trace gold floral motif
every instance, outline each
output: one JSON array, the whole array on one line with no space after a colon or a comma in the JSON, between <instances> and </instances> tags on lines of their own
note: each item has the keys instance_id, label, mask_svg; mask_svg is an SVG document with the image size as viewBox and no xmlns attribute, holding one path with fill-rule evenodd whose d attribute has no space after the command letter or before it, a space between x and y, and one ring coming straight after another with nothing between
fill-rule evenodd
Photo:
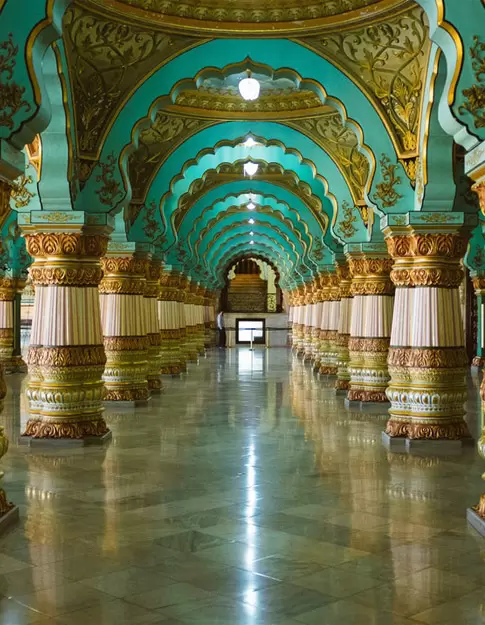
<instances>
[{"instance_id":1,"label":"gold floral motif","mask_svg":"<svg viewBox=\"0 0 485 625\"><path fill-rule=\"evenodd\" d=\"M149 399L149 395L148 384L146 388L138 388L116 389L110 389L106 388L105 392L103 397L104 401L145 401Z\"/></svg>"},{"instance_id":2,"label":"gold floral motif","mask_svg":"<svg viewBox=\"0 0 485 625\"><path fill-rule=\"evenodd\" d=\"M470 50L470 56L472 60L472 67L477 83L468 88L463 90L463 95L467 101L459 107L459 111L462 115L466 112L472 115L474 119L475 128L481 128L485 127L485 42L481 41L476 34L473 38L474 43Z\"/></svg>"},{"instance_id":3,"label":"gold floral motif","mask_svg":"<svg viewBox=\"0 0 485 625\"><path fill-rule=\"evenodd\" d=\"M401 177L396 174L397 164L392 163L390 159L387 155L383 154L380 161L381 170L381 174L383 181L376 185L376 191L373 198L376 203L380 205L382 209L393 207L403 197L396 189L402 182Z\"/></svg>"},{"instance_id":4,"label":"gold floral motif","mask_svg":"<svg viewBox=\"0 0 485 625\"><path fill-rule=\"evenodd\" d=\"M388 352L390 343L390 338L358 338L350 337L348 343L348 347L349 351L358 352Z\"/></svg>"},{"instance_id":5,"label":"gold floral motif","mask_svg":"<svg viewBox=\"0 0 485 625\"><path fill-rule=\"evenodd\" d=\"M113 336L104 336L104 347L107 352L126 351L146 351L150 345L147 336L121 336L117 337Z\"/></svg>"},{"instance_id":6,"label":"gold floral motif","mask_svg":"<svg viewBox=\"0 0 485 625\"><path fill-rule=\"evenodd\" d=\"M145 259L136 258L133 256L129 256L115 257L109 256L101 259L101 265L105 275L114 275L118 274L137 275L145 277L147 269L147 265L148 261Z\"/></svg>"},{"instance_id":7,"label":"gold floral motif","mask_svg":"<svg viewBox=\"0 0 485 625\"><path fill-rule=\"evenodd\" d=\"M301 131L308 135L318 143L331 157L342 172L348 183L355 201L364 199L364 192L369 177L370 169L368 158L359 151L359 140L354 130L343 122L340 113L333 111L322 115L299 120L285 120L286 125Z\"/></svg>"},{"instance_id":8,"label":"gold floral motif","mask_svg":"<svg viewBox=\"0 0 485 625\"><path fill-rule=\"evenodd\" d=\"M65 422L45 421L34 419L29 420L26 426L26 429L23 435L38 439L43 439L47 438L60 439L64 438L71 439L81 439L87 437L100 437L108 433L109 430L103 418L86 421Z\"/></svg>"},{"instance_id":9,"label":"gold floral motif","mask_svg":"<svg viewBox=\"0 0 485 625\"><path fill-rule=\"evenodd\" d=\"M102 277L102 270L99 263L88 265L84 263L77 266L56 267L48 266L39 266L34 263L29 269L29 273L32 279L33 285L52 286L50 285L63 286L74 286L95 287L99 285Z\"/></svg>"},{"instance_id":10,"label":"gold floral motif","mask_svg":"<svg viewBox=\"0 0 485 625\"><path fill-rule=\"evenodd\" d=\"M416 152L417 148L421 105L424 90L423 86L426 74L431 43L422 8L415 7L404 14L397 14L384 22L348 30L340 29L336 32L308 39L310 46L349 73L359 86L371 99L392 130L393 139L399 147L399 152L404 155Z\"/></svg>"},{"instance_id":11,"label":"gold floral motif","mask_svg":"<svg viewBox=\"0 0 485 625\"><path fill-rule=\"evenodd\" d=\"M355 226L353 225L357 220L357 219L353 212L353 207L349 205L347 201L344 200L342 203L343 219L340 221L337 229L339 230L344 238L351 238L355 234L356 230Z\"/></svg>"},{"instance_id":12,"label":"gold floral motif","mask_svg":"<svg viewBox=\"0 0 485 625\"><path fill-rule=\"evenodd\" d=\"M427 422L423 423L399 419L395 417L391 417L388 421L386 427L386 433L392 437L403 437L411 439L442 440L440 439L455 440L470 438L470 433L466 424L463 420L455 419L457 420L448 423L444 418L442 423L438 422L432 423Z\"/></svg>"},{"instance_id":13,"label":"gold floral motif","mask_svg":"<svg viewBox=\"0 0 485 625\"><path fill-rule=\"evenodd\" d=\"M40 347L31 345L28 351L27 362L29 366L56 367L75 367L98 366L104 366L106 362L106 358L103 345L90 345L74 346L52 347Z\"/></svg>"},{"instance_id":14,"label":"gold floral motif","mask_svg":"<svg viewBox=\"0 0 485 625\"><path fill-rule=\"evenodd\" d=\"M389 254L395 259L409 257L417 258L422 257L437 257L461 259L464 255L466 251L468 240L468 236L461 234L436 234L428 233L426 234L399 235L386 238L386 242Z\"/></svg>"},{"instance_id":15,"label":"gold floral motif","mask_svg":"<svg viewBox=\"0 0 485 625\"><path fill-rule=\"evenodd\" d=\"M132 278L124 277L120 278L114 277L104 277L99 286L99 290L100 294L113 294L136 295L145 295L146 287L146 280L140 276L139 278Z\"/></svg>"},{"instance_id":16,"label":"gold floral motif","mask_svg":"<svg viewBox=\"0 0 485 625\"><path fill-rule=\"evenodd\" d=\"M14 129L14 117L19 111L23 109L27 112L31 111L31 106L24 97L26 88L18 84L12 80L16 63L16 58L19 52L19 47L14 42L12 33L10 33L7 39L0 43L0 127L4 127L10 130Z\"/></svg>"},{"instance_id":17,"label":"gold floral motif","mask_svg":"<svg viewBox=\"0 0 485 625\"><path fill-rule=\"evenodd\" d=\"M142 203L154 177L169 155L193 135L217 122L213 121L200 119L192 117L187 117L164 111L159 111L149 127L141 131L136 149L129 155L128 170L133 199Z\"/></svg>"},{"instance_id":18,"label":"gold floral motif","mask_svg":"<svg viewBox=\"0 0 485 625\"><path fill-rule=\"evenodd\" d=\"M388 365L395 367L445 369L447 368L456 369L468 367L468 359L464 347L457 347L447 348L412 348L404 347L400 348L394 347L390 347L388 358Z\"/></svg>"},{"instance_id":19,"label":"gold floral motif","mask_svg":"<svg viewBox=\"0 0 485 625\"><path fill-rule=\"evenodd\" d=\"M99 161L97 165L101 170L100 174L96 176L96 181L102 184L96 191L100 201L103 205L114 206L118 198L121 199L122 193L120 182L115 179L115 171L117 164L116 155L113 153L107 156L106 162Z\"/></svg>"},{"instance_id":20,"label":"gold floral motif","mask_svg":"<svg viewBox=\"0 0 485 625\"><path fill-rule=\"evenodd\" d=\"M32 176L21 175L17 180L12 183L11 190L11 198L13 199L15 208L17 209L24 208L29 205L30 201L36 195L27 188L27 185L33 184L33 180Z\"/></svg>"},{"instance_id":21,"label":"gold floral motif","mask_svg":"<svg viewBox=\"0 0 485 625\"><path fill-rule=\"evenodd\" d=\"M28 252L33 258L56 257L86 257L99 258L106 253L108 242L108 237L103 235L89 235L81 233L37 233L33 234L27 233L25 237Z\"/></svg>"},{"instance_id":22,"label":"gold floral motif","mask_svg":"<svg viewBox=\"0 0 485 625\"><path fill-rule=\"evenodd\" d=\"M178 53L195 45L202 41L186 36L176 36L166 33L143 28L133 23L121 23L110 18L106 19L87 11L79 5L74 5L66 11L63 24L64 39L74 97L74 111L80 151L83 156L97 154L100 148L104 135L109 129L118 110L133 88L147 75Z\"/></svg>"},{"instance_id":23,"label":"gold floral motif","mask_svg":"<svg viewBox=\"0 0 485 625\"><path fill-rule=\"evenodd\" d=\"M163 16L165 22L170 17L196 20L202 24L206 22L233 22L238 23L245 22L258 24L262 22L288 22L326 18L338 16L353 10L363 9L377 2L379 0L336 0L331 3L319 0L310 3L306 0L299 2L295 0L262 0L257 6L250 0L239 0L228 5L218 0L185 0L181 2L177 0L120 0L121 4L132 6Z\"/></svg>"}]
</instances>

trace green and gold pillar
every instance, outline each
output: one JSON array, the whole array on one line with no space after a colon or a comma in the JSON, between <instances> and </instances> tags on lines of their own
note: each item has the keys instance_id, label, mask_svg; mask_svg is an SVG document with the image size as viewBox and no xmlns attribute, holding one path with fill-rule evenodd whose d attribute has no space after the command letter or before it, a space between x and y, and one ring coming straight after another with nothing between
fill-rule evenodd
<instances>
[{"instance_id":1,"label":"green and gold pillar","mask_svg":"<svg viewBox=\"0 0 485 625\"><path fill-rule=\"evenodd\" d=\"M117 248L115 243L102 260L103 276L99 289L100 295L102 325L107 362L103 377L105 385L105 401L142 402L149 399L148 376L148 341L144 298L146 286L146 276L149 256L145 253L139 255L135 251L125 252Z\"/></svg>"},{"instance_id":2,"label":"green and gold pillar","mask_svg":"<svg viewBox=\"0 0 485 625\"><path fill-rule=\"evenodd\" d=\"M384 245L372 244L355 244L349 247L347 255L352 278L351 293L353 297L349 344L349 366L350 381L347 397L349 401L372 402L387 402L386 390L389 380L387 361L390 339L394 300L394 288L390 276L393 261L388 255Z\"/></svg>"},{"instance_id":3,"label":"green and gold pillar","mask_svg":"<svg viewBox=\"0 0 485 625\"><path fill-rule=\"evenodd\" d=\"M146 317L146 327L148 343L148 369L147 376L149 393L157 393L161 392L163 387L161 379L162 367L162 352L160 326L158 315L158 300L160 289L161 261L153 259L147 262L146 281L144 296L145 311Z\"/></svg>"},{"instance_id":4,"label":"green and gold pillar","mask_svg":"<svg viewBox=\"0 0 485 625\"><path fill-rule=\"evenodd\" d=\"M22 226L28 252L34 259L30 272L35 291L31 341L28 353L29 385L27 393L30 403L30 413L24 436L32 439L70 439L103 438L109 432L103 417L102 395L104 387L102 377L106 361L103 343L98 286L102 276L100 260L107 250L109 229L96 229L88 225L76 224L53 226L51 231L36 232L37 213L33 212Z\"/></svg>"},{"instance_id":5,"label":"green and gold pillar","mask_svg":"<svg viewBox=\"0 0 485 625\"><path fill-rule=\"evenodd\" d=\"M20 355L14 355L14 333L21 328L15 328L15 301L17 294L21 293L25 285L25 280L6 276L0 277L0 361L4 366L7 373L23 371L26 369L26 364Z\"/></svg>"},{"instance_id":6,"label":"green and gold pillar","mask_svg":"<svg viewBox=\"0 0 485 625\"><path fill-rule=\"evenodd\" d=\"M350 358L349 353L349 347L351 316L352 308L351 277L350 270L347 262L341 262L337 264L336 270L339 283L339 295L340 299L338 329L336 340L337 358L337 379L335 385L336 391L348 391L350 382L350 374L348 368Z\"/></svg>"},{"instance_id":7,"label":"green and gold pillar","mask_svg":"<svg viewBox=\"0 0 485 625\"><path fill-rule=\"evenodd\" d=\"M170 271L165 269L160 276L160 287L158 305L158 312L160 328L161 352L161 357L160 370L162 375L178 375L185 371L185 356L182 352L184 347L181 336L179 306L180 301L179 286L179 275Z\"/></svg>"},{"instance_id":8,"label":"green and gold pillar","mask_svg":"<svg viewBox=\"0 0 485 625\"><path fill-rule=\"evenodd\" d=\"M198 351L197 328L196 312L197 292L198 286L196 282L191 280L186 280L184 307L186 332L186 354L188 362L197 363L199 354Z\"/></svg>"},{"instance_id":9,"label":"green and gold pillar","mask_svg":"<svg viewBox=\"0 0 485 625\"><path fill-rule=\"evenodd\" d=\"M397 290L396 303L388 362L391 378L387 392L391 405L386 431L388 437L415 440L456 440L469 438L469 431L464 419L467 394L466 377L468 365L465 347L459 290L464 277L461 261L466 251L469 236L465 227L464 215L459 213L446 213L426 215L407 213L404 223L390 215L383 220L387 246L395 264L391 275Z\"/></svg>"}]
</instances>

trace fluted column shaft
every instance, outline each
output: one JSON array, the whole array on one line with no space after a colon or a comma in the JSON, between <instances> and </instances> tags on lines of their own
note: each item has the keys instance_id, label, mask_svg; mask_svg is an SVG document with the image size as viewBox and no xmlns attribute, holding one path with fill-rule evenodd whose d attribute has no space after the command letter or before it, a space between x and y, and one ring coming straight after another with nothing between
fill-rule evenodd
<instances>
[{"instance_id":1,"label":"fluted column shaft","mask_svg":"<svg viewBox=\"0 0 485 625\"><path fill-rule=\"evenodd\" d=\"M320 281L321 286L322 310L320 328L320 373L326 375L337 375L337 347L336 342L338 330L339 309L340 305L339 301L340 295L339 296L338 279L336 273L328 272L322 275Z\"/></svg>"},{"instance_id":2,"label":"fluted column shaft","mask_svg":"<svg viewBox=\"0 0 485 625\"><path fill-rule=\"evenodd\" d=\"M349 344L351 325L352 304L351 283L351 277L350 270L347 263L339 263L336 268L339 285L339 293L340 299L338 329L336 340L337 352L337 379L335 385L336 390L341 391L348 391L350 382L350 374L348 368L350 358L349 355Z\"/></svg>"},{"instance_id":3,"label":"fluted column shaft","mask_svg":"<svg viewBox=\"0 0 485 625\"><path fill-rule=\"evenodd\" d=\"M349 266L352 277L351 292L353 296L349 345L349 367L350 379L348 399L352 401L373 402L387 402L386 389L389 379L387 361L390 339L394 299L394 287L390 279L392 260L387 257L371 257L362 254L349 257Z\"/></svg>"},{"instance_id":4,"label":"fluted column shaft","mask_svg":"<svg viewBox=\"0 0 485 625\"><path fill-rule=\"evenodd\" d=\"M21 292L25 285L25 281L17 278L6 277L0 277L0 361L4 366L6 370L11 372L21 370L26 366L21 356L14 356L14 334L15 330L14 309L14 304L17 293Z\"/></svg>"},{"instance_id":5,"label":"fluted column shaft","mask_svg":"<svg viewBox=\"0 0 485 625\"><path fill-rule=\"evenodd\" d=\"M304 285L300 285L297 289L295 297L296 303L293 328L293 346L294 350L300 357L304 352L304 348L305 330L304 326L305 314L305 290Z\"/></svg>"},{"instance_id":6,"label":"fluted column shaft","mask_svg":"<svg viewBox=\"0 0 485 625\"><path fill-rule=\"evenodd\" d=\"M180 325L180 318L179 275L171 273L170 271L162 271L160 278L160 287L158 305L158 311L161 345L161 355L160 370L162 375L178 375L185 371L185 357L182 359L182 341Z\"/></svg>"},{"instance_id":7,"label":"fluted column shaft","mask_svg":"<svg viewBox=\"0 0 485 625\"><path fill-rule=\"evenodd\" d=\"M305 361L311 360L312 350L312 328L311 323L313 295L313 283L309 282L304 285L304 297L303 304L304 308L303 315L303 333L302 348L299 353L303 357Z\"/></svg>"},{"instance_id":8,"label":"fluted column shaft","mask_svg":"<svg viewBox=\"0 0 485 625\"><path fill-rule=\"evenodd\" d=\"M180 340L180 349L181 365L183 373L187 371L188 353L188 323L186 302L189 296L189 282L187 277L183 273L178 273L179 280L177 305L178 307L178 321Z\"/></svg>"},{"instance_id":9,"label":"fluted column shaft","mask_svg":"<svg viewBox=\"0 0 485 625\"><path fill-rule=\"evenodd\" d=\"M146 282L144 297L146 320L146 327L148 343L148 369L147 376L149 392L156 393L161 391L163 386L161 380L162 359L160 325L158 315L158 299L160 288L161 262L158 260L152 260L147 263Z\"/></svg>"},{"instance_id":10,"label":"fluted column shaft","mask_svg":"<svg viewBox=\"0 0 485 625\"><path fill-rule=\"evenodd\" d=\"M27 251L35 259L29 271L35 288L35 296L30 347L28 353L30 417L24 435L36 438L76 439L107 434L108 429L102 416L103 372L106 360L102 335L98 287L102 274L100 258L106 252L108 236L74 231L25 234Z\"/></svg>"},{"instance_id":11,"label":"fluted column shaft","mask_svg":"<svg viewBox=\"0 0 485 625\"><path fill-rule=\"evenodd\" d=\"M465 411L467 358L464 345L464 336L459 295L459 287L464 277L460 262L466 250L468 237L458 232L438 233L420 233L409 227L404 233L388 236L386 240L389 251L395 262L391 276L396 288L396 304L389 356L389 370L391 379L387 393L391 402L390 415L386 430L390 436L414 439L457 439L470 436L464 420Z\"/></svg>"},{"instance_id":12,"label":"fluted column shaft","mask_svg":"<svg viewBox=\"0 0 485 625\"><path fill-rule=\"evenodd\" d=\"M198 346L198 334L197 311L197 295L198 285L195 281L190 281L187 286L185 302L186 336L186 350L187 360L190 362L198 362L199 351Z\"/></svg>"},{"instance_id":13,"label":"fluted column shaft","mask_svg":"<svg viewBox=\"0 0 485 625\"><path fill-rule=\"evenodd\" d=\"M196 336L196 345L198 353L201 356L205 355L205 334L204 311L204 304L205 288L199 284L196 291L195 306Z\"/></svg>"},{"instance_id":14,"label":"fluted column shaft","mask_svg":"<svg viewBox=\"0 0 485 625\"><path fill-rule=\"evenodd\" d=\"M116 251L102 259L103 277L99 288L100 296L102 325L107 362L103 377L105 384L105 401L145 401L149 398L148 381L148 343L144 296L146 287L147 257L139 258L132 254L120 255Z\"/></svg>"}]
</instances>

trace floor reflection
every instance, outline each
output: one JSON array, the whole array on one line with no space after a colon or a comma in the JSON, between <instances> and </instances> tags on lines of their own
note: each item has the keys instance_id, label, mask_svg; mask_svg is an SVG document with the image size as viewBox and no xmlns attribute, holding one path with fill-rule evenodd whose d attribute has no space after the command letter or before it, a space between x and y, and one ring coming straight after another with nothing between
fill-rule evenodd
<instances>
[{"instance_id":1,"label":"floor reflection","mask_svg":"<svg viewBox=\"0 0 485 625\"><path fill-rule=\"evenodd\" d=\"M466 525L465 510L481 494L483 463L471 447L458 456L414 456L387 452L380 442L387 415L346 410L343 398L335 396L332 380L318 377L285 349L242 348L215 351L179 379L167 379L165 392L140 408L109 407L105 413L114 437L107 447L38 453L14 444L27 417L20 390L25 381L20 375L7 378L11 387L0 421L13 443L2 463L8 495L21 507L21 524L0 538L0 624L108 624L166 623L276 625L355 623L359 625L475 625L483 622L485 570L482 553L484 542ZM477 383L471 381L470 412L478 415ZM477 432L481 425L478 417L471 426Z\"/></svg>"}]
</instances>

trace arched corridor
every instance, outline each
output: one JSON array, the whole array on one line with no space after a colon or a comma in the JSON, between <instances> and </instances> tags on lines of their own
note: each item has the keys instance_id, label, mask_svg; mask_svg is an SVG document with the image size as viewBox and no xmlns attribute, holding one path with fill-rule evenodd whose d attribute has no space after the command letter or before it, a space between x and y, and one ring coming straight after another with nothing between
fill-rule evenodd
<instances>
[{"instance_id":1,"label":"arched corridor","mask_svg":"<svg viewBox=\"0 0 485 625\"><path fill-rule=\"evenodd\" d=\"M485 0L0 0L0 547L1 622L149 622L340 623L407 625L414 622L476 625L483 574L479 553L485 534L485 428L485 229ZM264 571L248 570L244 562L259 547L270 560ZM176 570L197 568L196 581L171 576L163 552ZM215 548L228 556L210 567L197 559ZM145 605L124 598L152 592Z\"/></svg>"}]
</instances>

